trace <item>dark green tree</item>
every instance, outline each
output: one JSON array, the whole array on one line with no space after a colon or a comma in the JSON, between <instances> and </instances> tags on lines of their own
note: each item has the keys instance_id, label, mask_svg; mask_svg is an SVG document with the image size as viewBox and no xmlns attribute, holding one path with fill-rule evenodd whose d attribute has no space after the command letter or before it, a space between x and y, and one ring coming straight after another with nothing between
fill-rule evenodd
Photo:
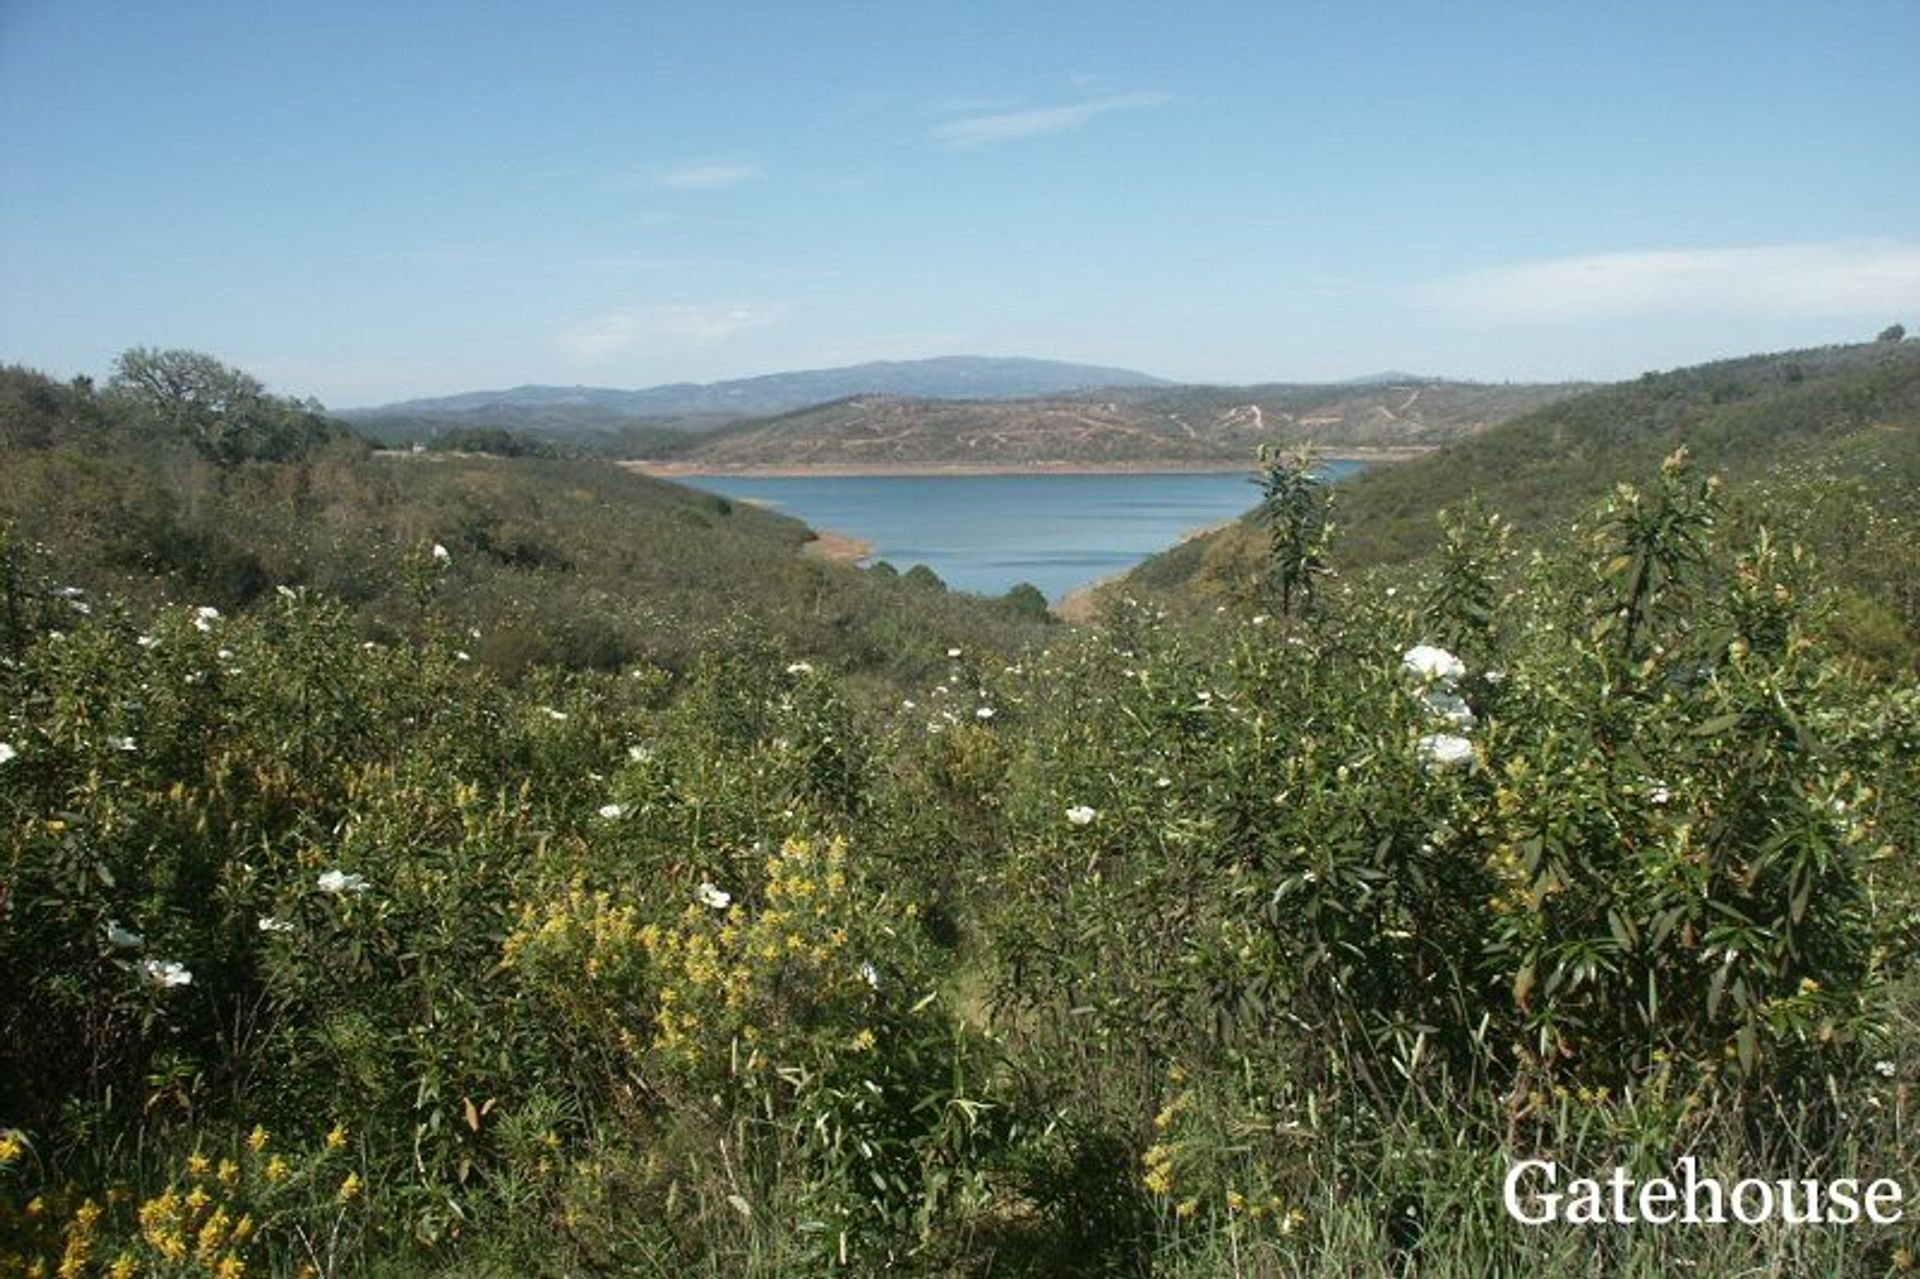
<instances>
[{"instance_id":1,"label":"dark green tree","mask_svg":"<svg viewBox=\"0 0 1920 1279\"><path fill-rule=\"evenodd\" d=\"M303 455L325 441L345 434L344 429L328 419L318 401L298 401L270 395L259 380L206 354L189 350L137 347L124 352L115 363L108 391L130 403L157 433L185 438L207 459L224 464L250 460L288 460Z\"/></svg>"}]
</instances>

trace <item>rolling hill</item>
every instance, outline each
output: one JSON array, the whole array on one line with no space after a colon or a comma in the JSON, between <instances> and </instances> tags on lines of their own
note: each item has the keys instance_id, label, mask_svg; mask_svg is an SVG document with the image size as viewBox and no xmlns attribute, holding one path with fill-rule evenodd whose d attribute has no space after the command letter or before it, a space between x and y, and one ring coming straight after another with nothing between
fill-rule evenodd
<instances>
[{"instance_id":1,"label":"rolling hill","mask_svg":"<svg viewBox=\"0 0 1920 1279\"><path fill-rule=\"evenodd\" d=\"M722 428L655 457L676 469L956 467L1246 466L1257 443L1302 444L1358 454L1427 449L1573 394L1577 387L1426 382L1413 384L1112 387L1077 395L995 402L860 396Z\"/></svg>"},{"instance_id":2,"label":"rolling hill","mask_svg":"<svg viewBox=\"0 0 1920 1279\"><path fill-rule=\"evenodd\" d=\"M1167 385L1162 380L1132 370L1034 359L956 356L907 361L884 361L837 368L780 373L707 384L677 383L636 390L587 387L523 386L507 390L474 392L345 411L337 415L393 443L399 433L414 439L434 433L434 427L486 426L567 436L618 430L640 422L697 430L725 420L785 412L855 395L878 394L899 396L995 400L1054 395L1096 387Z\"/></svg>"},{"instance_id":3,"label":"rolling hill","mask_svg":"<svg viewBox=\"0 0 1920 1279\"><path fill-rule=\"evenodd\" d=\"M1659 373L1566 398L1403 465L1372 469L1340 485L1338 563L1348 570L1414 561L1433 551L1436 512L1476 498L1525 535L1549 533L1581 515L1623 478L1651 476L1678 445L1740 490L1763 481L1778 494L1808 487L1807 503L1830 502L1833 491L1849 491L1873 506L1877 517L1920 523L1920 341L1832 347L1741 358ZM1245 520L1149 560L1128 577L1129 589L1210 601L1256 574L1265 547L1261 530ZM1919 631L1920 598L1913 586L1920 563L1856 563L1862 542L1842 532L1847 521L1822 517L1823 527L1802 530L1813 549Z\"/></svg>"}]
</instances>

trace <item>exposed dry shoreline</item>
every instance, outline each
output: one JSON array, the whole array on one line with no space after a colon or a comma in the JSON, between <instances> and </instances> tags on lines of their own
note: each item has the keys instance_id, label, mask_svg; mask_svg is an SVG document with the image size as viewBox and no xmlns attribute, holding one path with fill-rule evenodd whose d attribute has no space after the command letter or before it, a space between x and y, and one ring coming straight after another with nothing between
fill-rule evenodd
<instances>
[{"instance_id":1,"label":"exposed dry shoreline","mask_svg":"<svg viewBox=\"0 0 1920 1279\"><path fill-rule=\"evenodd\" d=\"M1236 461L1198 461L1176 459L1121 462L1052 461L1017 463L955 462L730 464L671 461L630 460L617 463L625 468L658 478L729 476L780 478L879 476L956 476L1097 474L1243 473L1253 470L1252 459ZM1378 462L1404 461L1433 451L1428 447L1353 447L1316 453L1323 460Z\"/></svg>"},{"instance_id":2,"label":"exposed dry shoreline","mask_svg":"<svg viewBox=\"0 0 1920 1279\"><path fill-rule=\"evenodd\" d=\"M828 530L814 529L815 537L801 546L800 553L803 557L839 564L855 564L873 555L876 545L870 540Z\"/></svg>"},{"instance_id":3,"label":"exposed dry shoreline","mask_svg":"<svg viewBox=\"0 0 1920 1279\"><path fill-rule=\"evenodd\" d=\"M1097 618L1099 593L1107 587L1124 579L1133 569L1128 569L1095 580L1068 592L1050 606L1054 615L1069 623L1080 625L1092 624ZM1227 519L1190 530L1181 536L1173 545L1178 546L1227 528L1238 522L1238 519Z\"/></svg>"}]
</instances>

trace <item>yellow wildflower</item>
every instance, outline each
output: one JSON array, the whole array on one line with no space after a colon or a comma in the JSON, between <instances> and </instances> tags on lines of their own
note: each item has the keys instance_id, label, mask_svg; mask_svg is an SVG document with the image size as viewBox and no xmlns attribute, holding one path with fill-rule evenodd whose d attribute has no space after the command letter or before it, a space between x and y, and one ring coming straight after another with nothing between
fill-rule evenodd
<instances>
[{"instance_id":1,"label":"yellow wildflower","mask_svg":"<svg viewBox=\"0 0 1920 1279\"><path fill-rule=\"evenodd\" d=\"M330 1150L343 1149L347 1142L347 1131L343 1125L337 1123L327 1134L325 1141L326 1148Z\"/></svg>"},{"instance_id":2,"label":"yellow wildflower","mask_svg":"<svg viewBox=\"0 0 1920 1279\"><path fill-rule=\"evenodd\" d=\"M190 1176L203 1177L210 1171L212 1165L209 1159L203 1154L196 1152L188 1157L186 1168Z\"/></svg>"},{"instance_id":3,"label":"yellow wildflower","mask_svg":"<svg viewBox=\"0 0 1920 1279\"><path fill-rule=\"evenodd\" d=\"M217 1178L225 1186L232 1187L238 1182L240 1170L238 1164L229 1159L222 1159L219 1164L216 1171Z\"/></svg>"},{"instance_id":4,"label":"yellow wildflower","mask_svg":"<svg viewBox=\"0 0 1920 1279\"><path fill-rule=\"evenodd\" d=\"M117 1257L108 1271L108 1279L137 1279L139 1270L138 1263L133 1255L122 1251Z\"/></svg>"},{"instance_id":5,"label":"yellow wildflower","mask_svg":"<svg viewBox=\"0 0 1920 1279\"><path fill-rule=\"evenodd\" d=\"M0 1164L10 1163L19 1157L24 1150L24 1146L17 1132L13 1130L0 1131Z\"/></svg>"},{"instance_id":6,"label":"yellow wildflower","mask_svg":"<svg viewBox=\"0 0 1920 1279\"><path fill-rule=\"evenodd\" d=\"M270 1136L267 1130L262 1126L256 1125L252 1130L247 1139L248 1148L255 1154L262 1152L270 1140Z\"/></svg>"},{"instance_id":7,"label":"yellow wildflower","mask_svg":"<svg viewBox=\"0 0 1920 1279\"><path fill-rule=\"evenodd\" d=\"M357 1172L350 1172L340 1185L335 1196L337 1203L344 1204L350 1202L360 1194L363 1184Z\"/></svg>"},{"instance_id":8,"label":"yellow wildflower","mask_svg":"<svg viewBox=\"0 0 1920 1279\"><path fill-rule=\"evenodd\" d=\"M269 1183L276 1185L280 1184L288 1179L291 1170L285 1160L276 1154L269 1162L266 1171L266 1176Z\"/></svg>"}]
</instances>

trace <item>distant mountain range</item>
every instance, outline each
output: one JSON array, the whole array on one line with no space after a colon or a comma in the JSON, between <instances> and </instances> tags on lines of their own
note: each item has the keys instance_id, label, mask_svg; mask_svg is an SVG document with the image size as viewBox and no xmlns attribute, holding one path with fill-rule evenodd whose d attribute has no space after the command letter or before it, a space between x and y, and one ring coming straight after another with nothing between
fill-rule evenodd
<instances>
[{"instance_id":1,"label":"distant mountain range","mask_svg":"<svg viewBox=\"0 0 1920 1279\"><path fill-rule=\"evenodd\" d=\"M956 356L907 361L883 361L838 368L781 373L705 384L677 383L636 390L585 387L529 386L408 401L339 413L346 421L373 422L382 418L439 417L511 427L527 419L553 418L581 423L594 420L616 427L625 421L719 415L733 418L774 414L862 394L942 399L999 400L1048 396L1107 386L1165 386L1168 382L1133 370L1035 359Z\"/></svg>"},{"instance_id":2,"label":"distant mountain range","mask_svg":"<svg viewBox=\"0 0 1920 1279\"><path fill-rule=\"evenodd\" d=\"M702 385L678 384L636 390L535 386L414 400L339 415L394 446L479 430L511 432L685 469L742 467L1100 466L1245 464L1260 442L1365 450L1428 448L1548 404L1582 388L1568 385L1483 385L1387 373L1334 384L1269 384L1243 387L1187 386L1126 369L1029 359L962 356L793 372Z\"/></svg>"}]
</instances>

